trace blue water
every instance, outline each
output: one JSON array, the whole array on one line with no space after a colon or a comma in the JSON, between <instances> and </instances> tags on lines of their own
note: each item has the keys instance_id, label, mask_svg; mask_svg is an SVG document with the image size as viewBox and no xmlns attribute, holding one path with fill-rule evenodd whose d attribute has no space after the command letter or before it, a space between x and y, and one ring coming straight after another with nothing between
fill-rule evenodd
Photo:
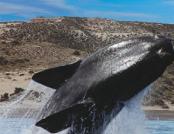
<instances>
[{"instance_id":1,"label":"blue water","mask_svg":"<svg viewBox=\"0 0 174 134\"><path fill-rule=\"evenodd\" d=\"M147 129L149 130L150 134L174 134L174 121L163 121L156 120L152 121L147 121L146 125L147 123Z\"/></svg>"},{"instance_id":2,"label":"blue water","mask_svg":"<svg viewBox=\"0 0 174 134\"><path fill-rule=\"evenodd\" d=\"M23 130L24 131L30 126L34 123L33 120L29 119L21 119L17 118L9 119L4 119L0 118L0 134L23 134Z\"/></svg>"},{"instance_id":3,"label":"blue water","mask_svg":"<svg viewBox=\"0 0 174 134\"><path fill-rule=\"evenodd\" d=\"M24 130L28 128L32 123L33 125L33 120L29 119L23 119L22 123L21 120L22 119L0 119L0 124L1 128L0 130L0 134L23 134ZM146 122L146 126L148 130L149 134L174 134L174 121L165 121L155 120L151 120ZM20 121L20 125L19 123Z\"/></svg>"}]
</instances>

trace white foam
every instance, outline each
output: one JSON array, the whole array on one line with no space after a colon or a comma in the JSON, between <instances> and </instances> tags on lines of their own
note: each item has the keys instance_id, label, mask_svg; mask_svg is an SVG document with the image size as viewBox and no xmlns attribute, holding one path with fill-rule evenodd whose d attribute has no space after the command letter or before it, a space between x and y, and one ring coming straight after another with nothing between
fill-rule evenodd
<instances>
[{"instance_id":1,"label":"white foam","mask_svg":"<svg viewBox=\"0 0 174 134\"><path fill-rule=\"evenodd\" d=\"M104 134L148 134L147 130L145 128L145 121L146 119L144 113L141 109L141 104L143 97L147 90L148 89L144 89L144 90L127 102L125 102L125 106L120 112L110 123L107 127L104 132Z\"/></svg>"},{"instance_id":2,"label":"white foam","mask_svg":"<svg viewBox=\"0 0 174 134\"><path fill-rule=\"evenodd\" d=\"M31 132L30 130L32 126L36 123L40 116L40 114L43 108L55 91L55 90L52 89L33 81L31 81L27 88L28 89L24 91L23 94L16 98L15 100L3 105L0 105L1 117L0 116L1 121L0 125L0 134L25 134ZM14 129L13 126L9 126L9 128L8 129L8 124L14 124ZM5 133L3 132L1 132L2 129L3 131L5 127ZM32 134L36 134L34 131ZM32 119L32 123L31 121Z\"/></svg>"}]
</instances>

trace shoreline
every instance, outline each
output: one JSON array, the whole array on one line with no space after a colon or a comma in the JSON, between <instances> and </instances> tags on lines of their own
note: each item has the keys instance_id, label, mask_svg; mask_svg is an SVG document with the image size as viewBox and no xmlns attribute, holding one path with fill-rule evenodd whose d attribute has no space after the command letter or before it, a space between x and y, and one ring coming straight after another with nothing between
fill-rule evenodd
<instances>
[{"instance_id":1,"label":"shoreline","mask_svg":"<svg viewBox=\"0 0 174 134\"><path fill-rule=\"evenodd\" d=\"M144 110L145 115L147 119L152 120L163 120L174 121L174 111L168 110Z\"/></svg>"},{"instance_id":2,"label":"shoreline","mask_svg":"<svg viewBox=\"0 0 174 134\"><path fill-rule=\"evenodd\" d=\"M142 110L144 111L146 118L148 118L150 120L173 120L174 122L174 107L171 105L169 105L169 109L165 109L160 107L161 106L142 106Z\"/></svg>"}]
</instances>

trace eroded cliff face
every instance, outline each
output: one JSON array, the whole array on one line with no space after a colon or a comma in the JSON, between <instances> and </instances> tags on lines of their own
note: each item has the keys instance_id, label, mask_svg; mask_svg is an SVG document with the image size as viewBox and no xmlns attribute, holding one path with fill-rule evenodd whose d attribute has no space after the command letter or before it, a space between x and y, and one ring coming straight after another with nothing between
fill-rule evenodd
<instances>
[{"instance_id":1,"label":"eroded cliff face","mask_svg":"<svg viewBox=\"0 0 174 134\"><path fill-rule=\"evenodd\" d=\"M128 38L142 36L149 36L160 35L169 37L174 39L174 25L168 24L151 23L137 22L127 22L115 21L106 19L92 18L64 17L60 17L62 18L49 20L39 22L35 21L30 22L6 23L0 23L0 68L2 72L8 71L19 70L24 70L27 68L38 71L38 70L60 65L61 64L65 64L81 58L85 57L98 49L107 45L113 44L121 40ZM150 94L149 93L145 99L144 105L153 106L158 105L164 108L168 108L170 105L174 105L174 64L172 64L166 71L163 76L156 81Z\"/></svg>"}]
</instances>

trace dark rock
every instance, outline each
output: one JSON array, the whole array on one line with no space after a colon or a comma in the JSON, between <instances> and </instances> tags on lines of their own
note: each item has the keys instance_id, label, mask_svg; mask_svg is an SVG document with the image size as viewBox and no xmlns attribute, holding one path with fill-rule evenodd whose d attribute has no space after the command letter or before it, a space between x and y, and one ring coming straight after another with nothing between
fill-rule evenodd
<instances>
[{"instance_id":1,"label":"dark rock","mask_svg":"<svg viewBox=\"0 0 174 134\"><path fill-rule=\"evenodd\" d=\"M9 62L6 58L1 56L0 59L0 65L7 65Z\"/></svg>"},{"instance_id":2,"label":"dark rock","mask_svg":"<svg viewBox=\"0 0 174 134\"><path fill-rule=\"evenodd\" d=\"M17 88L16 86L14 93L15 94L17 94L24 91L24 89L22 88Z\"/></svg>"},{"instance_id":3,"label":"dark rock","mask_svg":"<svg viewBox=\"0 0 174 134\"><path fill-rule=\"evenodd\" d=\"M73 55L80 56L82 54L77 50L76 49L73 53Z\"/></svg>"},{"instance_id":4,"label":"dark rock","mask_svg":"<svg viewBox=\"0 0 174 134\"><path fill-rule=\"evenodd\" d=\"M31 70L27 73L32 74L35 72L32 70Z\"/></svg>"},{"instance_id":5,"label":"dark rock","mask_svg":"<svg viewBox=\"0 0 174 134\"><path fill-rule=\"evenodd\" d=\"M165 105L162 106L163 109L169 109L169 106L165 104Z\"/></svg>"},{"instance_id":6,"label":"dark rock","mask_svg":"<svg viewBox=\"0 0 174 134\"><path fill-rule=\"evenodd\" d=\"M1 95L0 102L7 101L9 98L9 94L7 93L3 93L5 94Z\"/></svg>"},{"instance_id":7,"label":"dark rock","mask_svg":"<svg viewBox=\"0 0 174 134\"><path fill-rule=\"evenodd\" d=\"M4 74L7 75L7 76L11 74L8 72Z\"/></svg>"}]
</instances>

